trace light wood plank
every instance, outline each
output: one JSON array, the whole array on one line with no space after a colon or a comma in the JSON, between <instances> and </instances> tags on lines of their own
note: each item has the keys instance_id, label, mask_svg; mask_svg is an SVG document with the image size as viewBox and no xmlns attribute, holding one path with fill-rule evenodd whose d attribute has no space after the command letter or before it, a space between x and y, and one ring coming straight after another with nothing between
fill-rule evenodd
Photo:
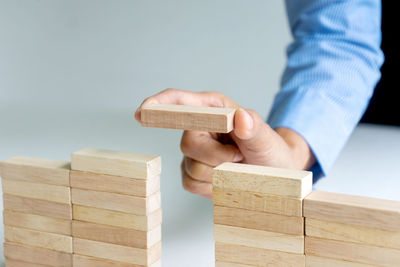
<instances>
[{"instance_id":1,"label":"light wood plank","mask_svg":"<svg viewBox=\"0 0 400 267\"><path fill-rule=\"evenodd\" d=\"M215 242L222 243L258 248L294 253L299 254L304 254L304 236L299 234L299 236L259 230L215 224L214 227L214 238Z\"/></svg>"},{"instance_id":2,"label":"light wood plank","mask_svg":"<svg viewBox=\"0 0 400 267\"><path fill-rule=\"evenodd\" d=\"M112 193L95 191L72 188L71 191L72 199L72 203L78 205L98 208L111 210L135 214L140 215L146 215L151 213L161 208L161 195L159 191L150 196L146 197L138 197Z\"/></svg>"},{"instance_id":3,"label":"light wood plank","mask_svg":"<svg viewBox=\"0 0 400 267\"><path fill-rule=\"evenodd\" d=\"M262 249L258 248L254 248L243 246L220 243L215 243L215 253L216 261L228 262L251 265L260 266L288 267L305 267L305 255L299 254L295 254L284 252Z\"/></svg>"},{"instance_id":4,"label":"light wood plank","mask_svg":"<svg viewBox=\"0 0 400 267\"><path fill-rule=\"evenodd\" d=\"M213 190L213 201L214 205L258 211L289 216L302 216L302 200L298 198L291 198L282 196L274 195L270 195L258 193L248 192L243 191L225 190L220 188L214 187Z\"/></svg>"},{"instance_id":5,"label":"light wood plank","mask_svg":"<svg viewBox=\"0 0 400 267\"><path fill-rule=\"evenodd\" d=\"M73 266L76 267L145 267L142 265L124 263L113 261L108 260L104 259L96 258L85 256L74 254L73 257ZM157 260L159 261L147 266L151 267L161 267L161 260Z\"/></svg>"},{"instance_id":6,"label":"light wood plank","mask_svg":"<svg viewBox=\"0 0 400 267\"><path fill-rule=\"evenodd\" d=\"M239 191L244 191L290 197L302 199L312 191L312 173L307 171L293 170L275 168L263 166L226 162L213 169L213 186L227 190L228 189Z\"/></svg>"},{"instance_id":7,"label":"light wood plank","mask_svg":"<svg viewBox=\"0 0 400 267\"><path fill-rule=\"evenodd\" d=\"M70 163L66 161L44 159L27 157L13 157L0 163L1 177L11 180L17 180L36 183L51 184L53 185L68 186L70 185L69 181Z\"/></svg>"},{"instance_id":8,"label":"light wood plank","mask_svg":"<svg viewBox=\"0 0 400 267\"><path fill-rule=\"evenodd\" d=\"M400 202L387 200L341 194L318 191L313 191L304 201L304 216L311 218L339 222L346 224L351 224L393 231L400 231Z\"/></svg>"},{"instance_id":9,"label":"light wood plank","mask_svg":"<svg viewBox=\"0 0 400 267\"><path fill-rule=\"evenodd\" d=\"M105 259L122 262L147 266L158 261L161 257L161 242L148 249L142 249L111 244L100 242L76 238L75 237L73 241L74 245L74 253L87 256Z\"/></svg>"},{"instance_id":10,"label":"light wood plank","mask_svg":"<svg viewBox=\"0 0 400 267\"><path fill-rule=\"evenodd\" d=\"M306 255L306 267L373 267L373 265L370 265L348 261L339 260L314 256L312 256Z\"/></svg>"},{"instance_id":11,"label":"light wood plank","mask_svg":"<svg viewBox=\"0 0 400 267\"><path fill-rule=\"evenodd\" d=\"M155 104L146 106L141 109L141 120L142 126L148 127L152 127L174 129L201 131L223 133L230 133L233 129L233 120L236 109L234 108L211 107L199 106L176 105L162 104Z\"/></svg>"},{"instance_id":12,"label":"light wood plank","mask_svg":"<svg viewBox=\"0 0 400 267\"><path fill-rule=\"evenodd\" d=\"M215 262L215 267L252 267L255 265L249 265L233 263L218 261Z\"/></svg>"},{"instance_id":13,"label":"light wood plank","mask_svg":"<svg viewBox=\"0 0 400 267\"><path fill-rule=\"evenodd\" d=\"M148 231L154 229L162 223L162 214L161 209L150 214L146 216L144 215L138 215L119 212L115 211L77 205L73 205L73 212L74 220L89 222L106 225L126 228L130 229L134 229L144 231Z\"/></svg>"},{"instance_id":14,"label":"light wood plank","mask_svg":"<svg viewBox=\"0 0 400 267\"><path fill-rule=\"evenodd\" d=\"M14 195L4 194L3 197L4 205L4 209L22 212L51 217L72 220L72 204L67 204L52 202L49 201L15 196Z\"/></svg>"},{"instance_id":15,"label":"light wood plank","mask_svg":"<svg viewBox=\"0 0 400 267\"><path fill-rule=\"evenodd\" d=\"M78 171L71 171L70 175L71 185L72 188L77 188L84 189L128 195L143 197L145 197L157 192L160 190L160 175L156 176L150 177L146 180L142 179L138 179L126 177L116 176L86 172Z\"/></svg>"},{"instance_id":16,"label":"light wood plank","mask_svg":"<svg viewBox=\"0 0 400 267\"><path fill-rule=\"evenodd\" d=\"M31 246L49 249L68 253L72 253L72 237L64 235L43 232L16 227L8 226L4 226L4 235L5 241Z\"/></svg>"},{"instance_id":17,"label":"light wood plank","mask_svg":"<svg viewBox=\"0 0 400 267\"><path fill-rule=\"evenodd\" d=\"M115 244L120 245L141 248L148 248L152 246L161 241L161 225L149 231L142 231L131 229L110 226L91 223L79 221L74 220L72 226L73 236L81 239L85 239L102 242Z\"/></svg>"},{"instance_id":18,"label":"light wood plank","mask_svg":"<svg viewBox=\"0 0 400 267\"><path fill-rule=\"evenodd\" d=\"M72 254L36 247L29 246L6 242L4 245L4 254L6 258L10 260L21 261L28 261L32 263L41 264L46 264L50 266L59 267L72 267Z\"/></svg>"},{"instance_id":19,"label":"light wood plank","mask_svg":"<svg viewBox=\"0 0 400 267\"><path fill-rule=\"evenodd\" d=\"M3 215L4 225L24 228L34 230L52 233L67 235L71 235L71 220L50 217L20 212L8 210L4 210Z\"/></svg>"},{"instance_id":20,"label":"light wood plank","mask_svg":"<svg viewBox=\"0 0 400 267\"><path fill-rule=\"evenodd\" d=\"M33 183L14 180L2 179L2 183L3 193L24 197L30 198L50 201L59 203L70 204L71 202L70 192L70 188L65 186L60 186L44 184Z\"/></svg>"},{"instance_id":21,"label":"light wood plank","mask_svg":"<svg viewBox=\"0 0 400 267\"><path fill-rule=\"evenodd\" d=\"M8 259L6 257L5 261L6 267L49 267L49 265L45 265L33 263L21 261L19 261Z\"/></svg>"},{"instance_id":22,"label":"light wood plank","mask_svg":"<svg viewBox=\"0 0 400 267\"><path fill-rule=\"evenodd\" d=\"M397 266L400 262L400 250L396 249L378 247L374 246L332 240L322 239L306 236L305 241L305 251L306 255L310 255L323 257L355 262L373 265L386 266Z\"/></svg>"},{"instance_id":23,"label":"light wood plank","mask_svg":"<svg viewBox=\"0 0 400 267\"><path fill-rule=\"evenodd\" d=\"M261 212L226 207L214 206L214 223L217 224L232 226L266 231L282 233L294 235L304 235L304 221L302 217L297 217L280 215Z\"/></svg>"},{"instance_id":24,"label":"light wood plank","mask_svg":"<svg viewBox=\"0 0 400 267\"><path fill-rule=\"evenodd\" d=\"M72 153L71 159L71 168L74 170L84 171L109 175L137 178L138 179L146 179L150 177L157 176L161 173L161 158L157 156L133 153L126 152L122 152L100 149L85 148L76 152Z\"/></svg>"}]
</instances>

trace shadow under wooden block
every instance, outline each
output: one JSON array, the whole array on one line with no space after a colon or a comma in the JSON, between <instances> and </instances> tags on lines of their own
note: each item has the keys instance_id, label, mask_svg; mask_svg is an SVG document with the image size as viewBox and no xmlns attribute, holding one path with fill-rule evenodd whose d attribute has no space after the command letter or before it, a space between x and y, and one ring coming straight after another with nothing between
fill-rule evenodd
<instances>
[{"instance_id":1,"label":"shadow under wooden block","mask_svg":"<svg viewBox=\"0 0 400 267\"><path fill-rule=\"evenodd\" d=\"M149 231L142 231L117 227L84 222L74 220L72 224L72 234L74 238L86 239L96 241L121 245L130 247L143 248L149 248L161 241L161 225Z\"/></svg>"},{"instance_id":2,"label":"shadow under wooden block","mask_svg":"<svg viewBox=\"0 0 400 267\"><path fill-rule=\"evenodd\" d=\"M144 249L129 247L106 243L76 238L73 239L74 249L74 253L76 254L121 262L135 264L139 265L148 266L160 260L161 256L161 242L160 242L148 249Z\"/></svg>"},{"instance_id":3,"label":"shadow under wooden block","mask_svg":"<svg viewBox=\"0 0 400 267\"><path fill-rule=\"evenodd\" d=\"M349 261L339 260L314 256L312 256L306 255L306 267L373 267L374 265L363 264L361 263L357 263Z\"/></svg>"},{"instance_id":4,"label":"shadow under wooden block","mask_svg":"<svg viewBox=\"0 0 400 267\"><path fill-rule=\"evenodd\" d=\"M143 267L143 265L124 263L113 261L108 260L104 259L96 258L85 256L74 254L73 257L73 266L76 267ZM150 265L147 266L149 267L161 267L161 260L158 260L158 261Z\"/></svg>"},{"instance_id":5,"label":"shadow under wooden block","mask_svg":"<svg viewBox=\"0 0 400 267\"><path fill-rule=\"evenodd\" d=\"M46 265L46 266L63 267L72 267L72 254L41 248L24 245L6 242L4 245L4 254L7 259L15 261L20 261Z\"/></svg>"},{"instance_id":6,"label":"shadow under wooden block","mask_svg":"<svg viewBox=\"0 0 400 267\"><path fill-rule=\"evenodd\" d=\"M211 107L197 106L178 105L158 104L154 104L143 107L141 111L141 120L142 126L149 127L176 129L199 131L223 133L230 133L233 129L233 120L236 109L234 108Z\"/></svg>"}]
</instances>

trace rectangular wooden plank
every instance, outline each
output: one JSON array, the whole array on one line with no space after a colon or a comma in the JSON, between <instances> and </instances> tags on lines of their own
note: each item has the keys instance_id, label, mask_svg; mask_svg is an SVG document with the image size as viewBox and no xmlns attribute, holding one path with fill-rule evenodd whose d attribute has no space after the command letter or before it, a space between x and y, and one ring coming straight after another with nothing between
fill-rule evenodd
<instances>
[{"instance_id":1,"label":"rectangular wooden plank","mask_svg":"<svg viewBox=\"0 0 400 267\"><path fill-rule=\"evenodd\" d=\"M220 261L216 261L215 263L215 267L254 267L254 265L239 264L235 263L224 262Z\"/></svg>"},{"instance_id":2,"label":"rectangular wooden plank","mask_svg":"<svg viewBox=\"0 0 400 267\"><path fill-rule=\"evenodd\" d=\"M397 266L400 262L400 250L373 246L369 245L352 243L347 242L310 237L306 236L305 241L305 254L348 261L373 265L384 266Z\"/></svg>"},{"instance_id":3,"label":"rectangular wooden plank","mask_svg":"<svg viewBox=\"0 0 400 267\"><path fill-rule=\"evenodd\" d=\"M80 255L74 254L73 257L73 266L76 267L143 267L145 266L141 265L125 263L118 262L104 259L96 258ZM156 262L150 265L147 266L149 267L161 267L161 259Z\"/></svg>"},{"instance_id":4,"label":"rectangular wooden plank","mask_svg":"<svg viewBox=\"0 0 400 267\"><path fill-rule=\"evenodd\" d=\"M400 202L396 201L385 200L366 197L348 195L344 194L331 193L322 191L313 191L304 201L304 216L311 218L338 222L346 224L351 224L374 228L383 229L391 231L400 231Z\"/></svg>"},{"instance_id":5,"label":"rectangular wooden plank","mask_svg":"<svg viewBox=\"0 0 400 267\"><path fill-rule=\"evenodd\" d=\"M159 191L150 196L146 197L138 197L112 193L106 192L95 191L72 188L71 190L72 202L74 204L85 206L98 208L130 213L140 215L146 215L151 213L161 208L161 195Z\"/></svg>"},{"instance_id":6,"label":"rectangular wooden plank","mask_svg":"<svg viewBox=\"0 0 400 267\"><path fill-rule=\"evenodd\" d=\"M14 211L8 210L4 210L3 215L4 225L12 226L17 227L40 231L59 234L67 235L71 235L71 220L66 219L62 219L44 216Z\"/></svg>"},{"instance_id":7,"label":"rectangular wooden plank","mask_svg":"<svg viewBox=\"0 0 400 267\"><path fill-rule=\"evenodd\" d=\"M217 224L232 226L266 231L282 233L294 235L304 235L304 219L300 217L287 216L247 210L226 207L214 206L214 223Z\"/></svg>"},{"instance_id":8,"label":"rectangular wooden plank","mask_svg":"<svg viewBox=\"0 0 400 267\"><path fill-rule=\"evenodd\" d=\"M13 157L0 163L0 177L11 180L17 180L36 183L40 183L64 186L69 186L69 179L70 163L66 161L44 159L27 157Z\"/></svg>"},{"instance_id":9,"label":"rectangular wooden plank","mask_svg":"<svg viewBox=\"0 0 400 267\"><path fill-rule=\"evenodd\" d=\"M395 248L400 250L400 232L397 232L384 230L355 225L346 224L328 221L309 218L306 218L306 235L309 236L322 238L327 239L342 241L365 244L376 246L391 248Z\"/></svg>"},{"instance_id":10,"label":"rectangular wooden plank","mask_svg":"<svg viewBox=\"0 0 400 267\"><path fill-rule=\"evenodd\" d=\"M236 109L234 108L213 107L197 106L180 105L158 104L153 104L141 108L141 122L142 126L149 127L176 129L199 131L223 133L230 133L233 129L233 120Z\"/></svg>"},{"instance_id":11,"label":"rectangular wooden plank","mask_svg":"<svg viewBox=\"0 0 400 267\"><path fill-rule=\"evenodd\" d=\"M214 205L258 211L289 216L302 216L302 200L299 198L293 198L275 195L271 195L259 193L247 192L243 191L225 190L220 188L214 187L213 190L213 201Z\"/></svg>"},{"instance_id":12,"label":"rectangular wooden plank","mask_svg":"<svg viewBox=\"0 0 400 267\"><path fill-rule=\"evenodd\" d=\"M106 243L76 238L75 237L73 241L74 247L74 253L78 254L92 257L105 259L127 263L142 265L146 266L156 262L161 258L161 241L148 249L144 249L129 247Z\"/></svg>"},{"instance_id":13,"label":"rectangular wooden plank","mask_svg":"<svg viewBox=\"0 0 400 267\"><path fill-rule=\"evenodd\" d=\"M6 257L5 261L5 265L8 267L49 267L49 265L45 265L33 263L21 261L19 261L8 259Z\"/></svg>"},{"instance_id":14,"label":"rectangular wooden plank","mask_svg":"<svg viewBox=\"0 0 400 267\"><path fill-rule=\"evenodd\" d=\"M17 196L50 201L59 203L70 204L71 202L70 192L70 188L65 186L61 186L35 183L4 179L3 177L2 182L3 193Z\"/></svg>"},{"instance_id":15,"label":"rectangular wooden plank","mask_svg":"<svg viewBox=\"0 0 400 267\"><path fill-rule=\"evenodd\" d=\"M215 255L216 261L228 262L258 266L290 267L305 267L305 255L301 254L296 254L278 251L269 250L257 248L253 248L244 246L228 244L220 243L215 243Z\"/></svg>"},{"instance_id":16,"label":"rectangular wooden plank","mask_svg":"<svg viewBox=\"0 0 400 267\"><path fill-rule=\"evenodd\" d=\"M127 177L116 176L86 172L78 171L71 171L70 176L71 187L74 188L84 189L128 195L143 197L145 197L157 192L160 191L160 175L150 177L146 180L142 179L138 179Z\"/></svg>"},{"instance_id":17,"label":"rectangular wooden plank","mask_svg":"<svg viewBox=\"0 0 400 267\"><path fill-rule=\"evenodd\" d=\"M72 253L72 237L70 236L44 232L15 227L5 225L4 229L4 237L6 242L10 242L14 243L43 248L59 251L61 252Z\"/></svg>"},{"instance_id":18,"label":"rectangular wooden plank","mask_svg":"<svg viewBox=\"0 0 400 267\"><path fill-rule=\"evenodd\" d=\"M263 166L226 162L213 169L213 186L218 188L257 193L269 194L302 199L312 191L312 173L307 171L282 169Z\"/></svg>"},{"instance_id":19,"label":"rectangular wooden plank","mask_svg":"<svg viewBox=\"0 0 400 267\"><path fill-rule=\"evenodd\" d=\"M6 258L10 260L21 261L28 261L32 263L47 265L57 267L72 267L72 254L68 253L60 252L53 250L30 246L6 242L4 245L4 254Z\"/></svg>"},{"instance_id":20,"label":"rectangular wooden plank","mask_svg":"<svg viewBox=\"0 0 400 267\"><path fill-rule=\"evenodd\" d=\"M116 151L101 149L86 148L72 153L71 160L71 168L74 170L90 172L111 175L141 179L146 179L150 177L156 176L161 173L161 158L158 156Z\"/></svg>"},{"instance_id":21,"label":"rectangular wooden plank","mask_svg":"<svg viewBox=\"0 0 400 267\"><path fill-rule=\"evenodd\" d=\"M146 216L144 215L138 215L126 213L115 211L83 206L77 205L73 205L73 212L74 220L89 222L106 225L126 228L130 229L134 229L144 231L148 231L154 229L162 223L162 214L161 209L154 212Z\"/></svg>"},{"instance_id":22,"label":"rectangular wooden plank","mask_svg":"<svg viewBox=\"0 0 400 267\"><path fill-rule=\"evenodd\" d=\"M67 204L52 202L49 201L22 197L7 194L3 194L4 207L3 205L4 209L34 214L38 215L51 217L72 220L72 204Z\"/></svg>"},{"instance_id":23,"label":"rectangular wooden plank","mask_svg":"<svg viewBox=\"0 0 400 267\"><path fill-rule=\"evenodd\" d=\"M373 267L373 265L358 263L347 261L333 259L320 257L316 256L312 256L306 255L306 267Z\"/></svg>"},{"instance_id":24,"label":"rectangular wooden plank","mask_svg":"<svg viewBox=\"0 0 400 267\"><path fill-rule=\"evenodd\" d=\"M215 224L214 227L214 238L215 242L222 243L258 248L287 252L298 254L304 254L304 235L291 235L274 232L263 231L239 227L235 227Z\"/></svg>"},{"instance_id":25,"label":"rectangular wooden plank","mask_svg":"<svg viewBox=\"0 0 400 267\"><path fill-rule=\"evenodd\" d=\"M74 220L72 224L72 236L82 239L86 239L96 241L120 245L141 248L148 248L161 241L161 224L152 230L148 231L142 231L131 229L110 226L79 221Z\"/></svg>"}]
</instances>

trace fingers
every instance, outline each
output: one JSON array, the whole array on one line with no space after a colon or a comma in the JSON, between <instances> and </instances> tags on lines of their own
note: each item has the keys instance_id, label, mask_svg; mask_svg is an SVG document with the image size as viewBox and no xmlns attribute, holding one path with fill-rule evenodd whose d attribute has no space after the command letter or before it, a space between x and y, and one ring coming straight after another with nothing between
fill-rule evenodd
<instances>
[{"instance_id":1,"label":"fingers","mask_svg":"<svg viewBox=\"0 0 400 267\"><path fill-rule=\"evenodd\" d=\"M193 179L190 175L187 174L183 165L183 161L181 166L182 174L182 184L185 190L186 190L192 193L201 195L207 198L212 199L212 185L211 183L203 182Z\"/></svg>"},{"instance_id":2,"label":"fingers","mask_svg":"<svg viewBox=\"0 0 400 267\"><path fill-rule=\"evenodd\" d=\"M187 157L184 157L183 162L183 167L186 173L192 178L198 181L210 183L212 183L212 177L213 167L205 164L203 163Z\"/></svg>"}]
</instances>

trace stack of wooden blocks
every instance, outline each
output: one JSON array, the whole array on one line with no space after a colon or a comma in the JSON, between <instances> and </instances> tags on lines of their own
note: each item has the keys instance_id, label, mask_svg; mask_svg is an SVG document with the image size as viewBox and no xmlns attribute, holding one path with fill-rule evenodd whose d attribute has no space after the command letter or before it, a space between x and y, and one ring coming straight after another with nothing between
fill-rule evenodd
<instances>
[{"instance_id":1,"label":"stack of wooden blocks","mask_svg":"<svg viewBox=\"0 0 400 267\"><path fill-rule=\"evenodd\" d=\"M260 166L232 163L224 163L214 169L213 176L214 229L216 267L275 266L304 266L305 262L304 249L304 218L302 212L302 202L305 196L312 191L312 173L304 171L296 171L279 169Z\"/></svg>"},{"instance_id":2,"label":"stack of wooden blocks","mask_svg":"<svg viewBox=\"0 0 400 267\"><path fill-rule=\"evenodd\" d=\"M73 220L72 231L74 251L74 266L79 267L96 266L107 267L118 266L131 267L146 266L157 267L161 266L161 223L162 219L161 208L160 184L161 161L160 157L141 155L137 154L94 149L83 149L72 154L71 165L71 191L73 207Z\"/></svg>"},{"instance_id":3,"label":"stack of wooden blocks","mask_svg":"<svg viewBox=\"0 0 400 267\"><path fill-rule=\"evenodd\" d=\"M7 267L26 267L49 266L63 267L72 266L72 241L71 232L72 214L69 181L70 167L68 162L20 157L15 157L2 162L1 170L4 206L4 227L5 236L4 251Z\"/></svg>"}]
</instances>

